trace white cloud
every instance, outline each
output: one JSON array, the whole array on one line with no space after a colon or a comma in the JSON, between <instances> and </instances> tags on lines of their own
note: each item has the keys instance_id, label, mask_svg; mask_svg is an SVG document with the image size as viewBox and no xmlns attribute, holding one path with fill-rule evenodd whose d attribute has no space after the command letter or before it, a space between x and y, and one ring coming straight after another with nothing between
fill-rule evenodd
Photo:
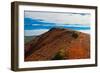
<instances>
[{"instance_id":1,"label":"white cloud","mask_svg":"<svg viewBox=\"0 0 100 73\"><path fill-rule=\"evenodd\" d=\"M38 24L31 24L34 26L40 25Z\"/></svg>"},{"instance_id":2,"label":"white cloud","mask_svg":"<svg viewBox=\"0 0 100 73\"><path fill-rule=\"evenodd\" d=\"M24 36L32 36L36 35L37 36L42 34L48 31L48 29L39 29L37 30L24 30Z\"/></svg>"},{"instance_id":3,"label":"white cloud","mask_svg":"<svg viewBox=\"0 0 100 73\"><path fill-rule=\"evenodd\" d=\"M90 22L90 15L89 14L83 15L78 14L66 13L60 13L46 12L36 12L32 11L34 12L30 11L32 12L26 11L25 13L25 17L27 17L35 19L41 19L46 21L47 22L51 22L59 24L88 24L89 26Z\"/></svg>"},{"instance_id":4,"label":"white cloud","mask_svg":"<svg viewBox=\"0 0 100 73\"><path fill-rule=\"evenodd\" d=\"M77 31L85 33L90 34L90 30L77 30Z\"/></svg>"}]
</instances>

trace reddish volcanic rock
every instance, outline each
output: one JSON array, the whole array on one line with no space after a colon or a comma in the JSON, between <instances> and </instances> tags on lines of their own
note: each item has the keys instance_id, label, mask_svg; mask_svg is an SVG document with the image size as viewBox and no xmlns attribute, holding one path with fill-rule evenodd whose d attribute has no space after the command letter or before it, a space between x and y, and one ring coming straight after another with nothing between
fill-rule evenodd
<instances>
[{"instance_id":1,"label":"reddish volcanic rock","mask_svg":"<svg viewBox=\"0 0 100 73\"><path fill-rule=\"evenodd\" d=\"M86 35L81 33L78 39L75 40L77 41L72 41L72 42L68 48L66 49L68 54L67 59L81 59L90 58L90 44L89 46L90 42L89 39L90 39L89 35Z\"/></svg>"},{"instance_id":2,"label":"reddish volcanic rock","mask_svg":"<svg viewBox=\"0 0 100 73\"><path fill-rule=\"evenodd\" d=\"M80 59L89 58L90 56L90 36L87 34L71 30L68 29L54 28L49 31L41 35L37 38L33 39L33 40L26 44L25 45L25 61L32 61L45 60L49 60L53 59L56 55L56 54L60 52L63 57L63 59Z\"/></svg>"}]
</instances>

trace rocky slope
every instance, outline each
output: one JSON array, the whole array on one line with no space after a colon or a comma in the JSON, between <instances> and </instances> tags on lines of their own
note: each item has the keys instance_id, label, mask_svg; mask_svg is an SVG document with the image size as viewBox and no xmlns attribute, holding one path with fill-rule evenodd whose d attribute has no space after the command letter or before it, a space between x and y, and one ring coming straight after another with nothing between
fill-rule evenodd
<instances>
[{"instance_id":1,"label":"rocky slope","mask_svg":"<svg viewBox=\"0 0 100 73\"><path fill-rule=\"evenodd\" d=\"M47 32L43 34L38 37L37 37L31 41L29 43L25 44L25 61L35 61L42 60L40 61L48 60L69 59L81 59L90 58L90 35L85 33L79 32L72 30L60 28L53 28L51 29Z\"/></svg>"}]
</instances>

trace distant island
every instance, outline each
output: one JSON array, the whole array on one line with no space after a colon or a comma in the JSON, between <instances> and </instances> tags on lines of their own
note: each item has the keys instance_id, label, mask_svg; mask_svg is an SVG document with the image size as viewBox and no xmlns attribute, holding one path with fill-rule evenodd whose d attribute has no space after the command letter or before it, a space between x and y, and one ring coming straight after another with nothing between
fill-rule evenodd
<instances>
[{"instance_id":1,"label":"distant island","mask_svg":"<svg viewBox=\"0 0 100 73\"><path fill-rule=\"evenodd\" d=\"M90 58L90 35L86 33L81 32L69 29L61 28L51 28L50 30L39 36L36 36L31 39L26 44L25 42L24 56L25 54L24 59L26 61L38 61L53 60L61 60L76 59L85 59Z\"/></svg>"}]
</instances>

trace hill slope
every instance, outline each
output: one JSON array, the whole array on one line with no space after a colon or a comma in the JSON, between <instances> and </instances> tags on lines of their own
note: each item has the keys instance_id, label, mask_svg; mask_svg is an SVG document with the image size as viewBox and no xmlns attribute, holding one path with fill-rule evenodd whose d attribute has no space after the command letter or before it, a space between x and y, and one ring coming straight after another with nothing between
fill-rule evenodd
<instances>
[{"instance_id":1,"label":"hill slope","mask_svg":"<svg viewBox=\"0 0 100 73\"><path fill-rule=\"evenodd\" d=\"M87 33L78 32L73 30L58 28L53 28L51 29L47 32L43 34L29 42L30 43L25 44L25 61L35 61L42 60L40 61L45 60L52 60L50 59L54 60L69 59L82 59L89 58L90 56L90 35L86 34Z\"/></svg>"}]
</instances>

